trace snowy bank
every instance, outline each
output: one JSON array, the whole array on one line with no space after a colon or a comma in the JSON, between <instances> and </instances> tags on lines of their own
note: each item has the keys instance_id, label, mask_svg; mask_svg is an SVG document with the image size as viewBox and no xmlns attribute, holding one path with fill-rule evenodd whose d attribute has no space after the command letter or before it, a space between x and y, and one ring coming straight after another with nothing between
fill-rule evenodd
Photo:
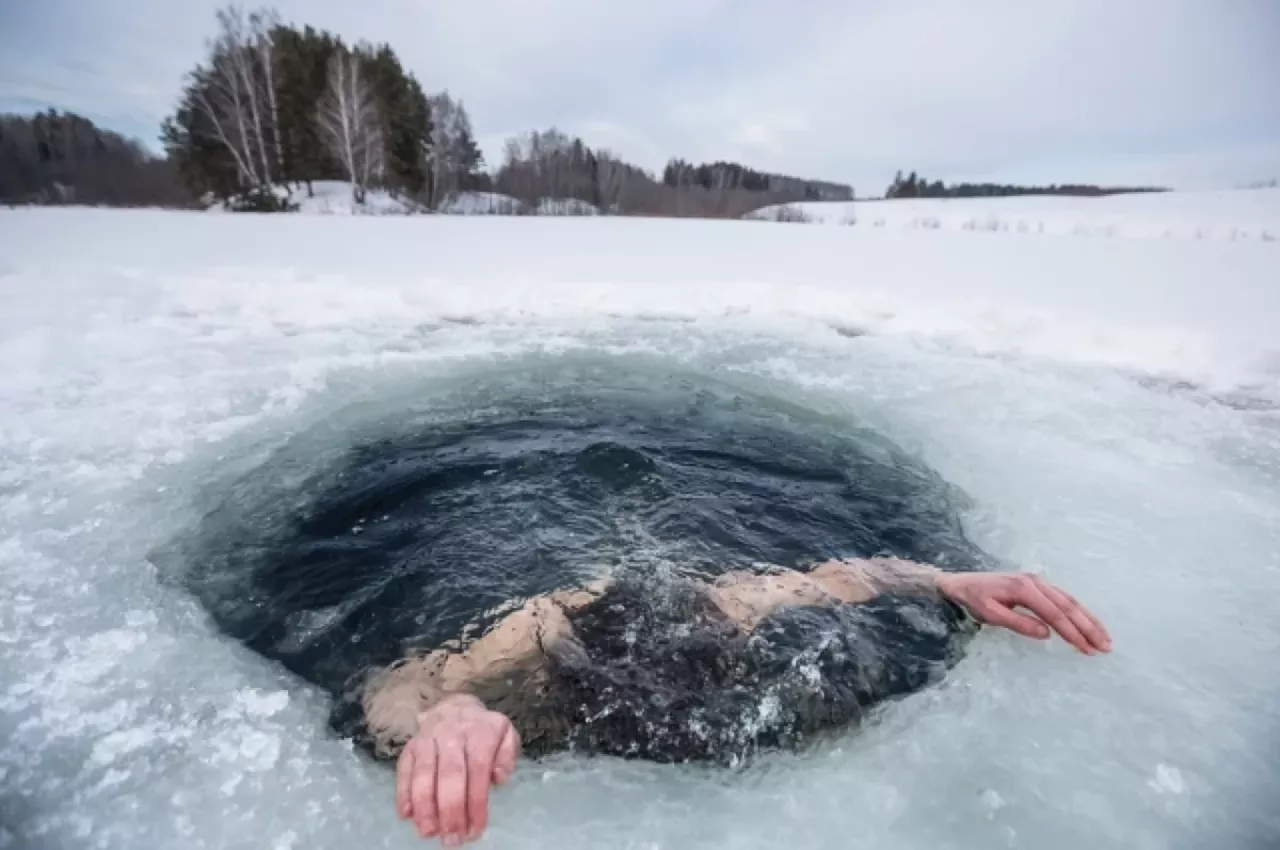
<instances>
[{"instance_id":1,"label":"snowy bank","mask_svg":"<svg viewBox=\"0 0 1280 850\"><path fill-rule=\"evenodd\" d=\"M796 203L765 208L746 216L754 220L785 221L870 228L1068 235L1127 238L1155 238L1240 241L1280 241L1280 188L1207 192L1178 192L1119 195L1095 198L1051 196L945 199L903 199L887 201L825 202Z\"/></svg>"},{"instance_id":2,"label":"snowy bank","mask_svg":"<svg viewBox=\"0 0 1280 850\"><path fill-rule=\"evenodd\" d=\"M536 215L545 216L567 216L571 217L600 215L599 210L589 203L575 199L542 198L535 208L511 196L494 192L463 192L440 204L439 213L453 215L491 215L514 216Z\"/></svg>"},{"instance_id":3,"label":"snowy bank","mask_svg":"<svg viewBox=\"0 0 1280 850\"><path fill-rule=\"evenodd\" d=\"M528 215L530 211L527 205L510 196L492 192L462 192L442 203L439 209L439 213L453 215Z\"/></svg>"},{"instance_id":4,"label":"snowy bank","mask_svg":"<svg viewBox=\"0 0 1280 850\"><path fill-rule=\"evenodd\" d=\"M356 203L349 184L341 181L313 181L310 194L305 186L277 187L275 195L293 208L289 211L313 215L411 215L433 212L429 208L411 199L380 189L368 189L363 203ZM443 201L435 212L446 215L554 216L573 217L600 215L600 211L589 203L575 199L543 198L535 208L511 196L494 192L461 192ZM223 212L227 209L224 205L211 203L209 211Z\"/></svg>"},{"instance_id":5,"label":"snowy bank","mask_svg":"<svg viewBox=\"0 0 1280 850\"><path fill-rule=\"evenodd\" d=\"M363 203L357 203L354 198L351 184L341 181L312 181L309 190L305 184L292 184L273 187L273 194L292 211L312 215L405 215L426 212L425 207L409 199L396 196L384 189L370 189L366 191ZM208 211L219 213L229 211L231 203L219 203L210 198L206 202Z\"/></svg>"}]
</instances>

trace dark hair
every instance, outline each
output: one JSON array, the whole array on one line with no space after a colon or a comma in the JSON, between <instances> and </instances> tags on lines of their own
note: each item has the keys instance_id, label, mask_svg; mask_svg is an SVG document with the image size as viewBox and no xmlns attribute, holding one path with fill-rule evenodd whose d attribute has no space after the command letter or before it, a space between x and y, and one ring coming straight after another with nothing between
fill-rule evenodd
<instances>
[{"instance_id":1,"label":"dark hair","mask_svg":"<svg viewBox=\"0 0 1280 850\"><path fill-rule=\"evenodd\" d=\"M877 702L916 691L941 677L957 658L974 625L960 609L942 600L926 596L884 595L867 604L833 607L806 606L783 609L761 622L750 636L741 632L696 588L677 583L665 594L650 586L622 581L584 608L569 614L576 638L546 648L548 660L534 688L506 688L508 713L521 731L532 729L525 742L531 755L567 746L575 750L665 762L707 761L736 764L764 749L797 746L826 729L857 722Z\"/></svg>"},{"instance_id":2,"label":"dark hair","mask_svg":"<svg viewBox=\"0 0 1280 850\"><path fill-rule=\"evenodd\" d=\"M763 750L798 747L827 730L855 724L877 703L914 692L939 679L956 660L977 626L957 605L926 595L888 594L859 605L788 607L766 618L749 634L737 629L694 583L623 578L588 605L567 612L575 636L543 647L543 653L497 676L472 682L467 689L492 709L508 716L521 734L526 754L535 757L563 749L656 761L741 764ZM344 700L342 731L364 746L373 746L356 701Z\"/></svg>"}]
</instances>

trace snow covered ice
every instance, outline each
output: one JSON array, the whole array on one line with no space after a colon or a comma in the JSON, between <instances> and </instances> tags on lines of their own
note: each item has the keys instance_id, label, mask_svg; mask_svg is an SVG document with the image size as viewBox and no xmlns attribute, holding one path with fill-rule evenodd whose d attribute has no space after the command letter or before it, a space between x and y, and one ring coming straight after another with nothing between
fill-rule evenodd
<instances>
[{"instance_id":1,"label":"snow covered ice","mask_svg":"<svg viewBox=\"0 0 1280 850\"><path fill-rule=\"evenodd\" d=\"M1280 212L1273 191L1204 191L1198 192L1121 194L1094 198L1084 197L1027 195L1018 197L943 199L898 199L890 203L796 203L766 208L751 215L757 219L777 218L780 208L798 211L807 222L871 228L945 230L960 230L995 233L1078 235L1110 237L1280 242Z\"/></svg>"},{"instance_id":2,"label":"snow covered ice","mask_svg":"<svg viewBox=\"0 0 1280 850\"><path fill-rule=\"evenodd\" d=\"M267 216L61 210L0 211L0 577L0 848L321 848L421 846L392 810L392 776L329 732L327 697L220 634L182 586L151 563L148 553L196 521L211 479L255 465L272 445L355 404L384 417L458 371L577 353L668 360L686 370L744 381L793 405L831 410L876 427L969 494L971 536L999 559L1043 570L1096 610L1116 638L1113 656L1084 660L1064 648L986 631L943 685L891 706L876 723L809 750L733 772L567 757L523 765L514 784L497 795L489 847L1270 847L1280 838L1280 683L1274 675L1280 642L1274 602L1280 593L1280 242L1230 237L1218 221L1258 235L1280 218L1280 192L1259 190L1204 199L1206 239L1163 222L1194 215L1197 195L1142 196L1110 231L816 226L616 219Z\"/></svg>"}]
</instances>

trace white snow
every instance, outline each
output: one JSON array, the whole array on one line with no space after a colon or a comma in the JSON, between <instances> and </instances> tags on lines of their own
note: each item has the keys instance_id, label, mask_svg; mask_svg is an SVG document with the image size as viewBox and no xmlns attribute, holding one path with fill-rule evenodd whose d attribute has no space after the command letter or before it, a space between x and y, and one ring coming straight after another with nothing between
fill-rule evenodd
<instances>
[{"instance_id":1,"label":"white snow","mask_svg":"<svg viewBox=\"0 0 1280 850\"><path fill-rule=\"evenodd\" d=\"M411 201L392 196L388 191L380 189L367 190L363 203L355 202L350 184L339 181L315 181L312 185L313 195L309 195L305 187L293 190L289 197L297 206L300 213L331 215L403 215L421 211L420 206Z\"/></svg>"},{"instance_id":2,"label":"white snow","mask_svg":"<svg viewBox=\"0 0 1280 850\"><path fill-rule=\"evenodd\" d=\"M534 210L523 202L505 194L490 192L462 192L442 203L439 209L441 213L455 215L523 215L534 213L545 216L594 216L600 214L598 209L589 203L575 199L542 198Z\"/></svg>"},{"instance_id":3,"label":"white snow","mask_svg":"<svg viewBox=\"0 0 1280 850\"><path fill-rule=\"evenodd\" d=\"M1280 567L1280 244L1252 237L1276 222L1280 192L1072 201L1077 209L1109 209L1117 234L1157 239L1045 238L1034 232L913 231L909 226L785 227L739 222L533 218L246 216L46 209L0 212L0 658L0 846L40 848L422 847L391 810L392 776L327 733L325 697L215 632L198 606L147 562L148 551L195 520L206 485L313 422L339 423L351 403L394 417L403 393L421 397L461 368L504 367L529 356L590 355L666 362L874 425L920 455L973 497L971 532L991 553L1044 571L1092 605L1112 628L1117 652L1100 660L987 632L943 686L891 707L872 727L738 773L568 757L528 765L496 798L490 847L1262 847L1280 835L1277 733ZM1251 237L1219 238L1228 223Z\"/></svg>"},{"instance_id":4,"label":"white snow","mask_svg":"<svg viewBox=\"0 0 1280 850\"><path fill-rule=\"evenodd\" d=\"M538 209L540 215L577 216L595 216L600 214L599 209L587 202L576 199L567 199L545 198L540 201Z\"/></svg>"},{"instance_id":5,"label":"white snow","mask_svg":"<svg viewBox=\"0 0 1280 850\"><path fill-rule=\"evenodd\" d=\"M350 184L338 181L314 181L310 196L305 187L281 189L280 195L295 204L299 213L317 215L407 215L427 212L426 208L408 198L395 196L384 189L368 189L363 204L354 202ZM439 213L453 215L523 215L533 212L526 204L510 196L492 192L462 192L440 204ZM540 201L535 214L547 216L586 216L599 215L599 211L592 205L579 200L546 198ZM222 207L214 206L211 210L222 211Z\"/></svg>"},{"instance_id":6,"label":"white snow","mask_svg":"<svg viewBox=\"0 0 1280 850\"><path fill-rule=\"evenodd\" d=\"M350 183L339 181L313 181L309 191L305 184L275 187L275 195L296 205L296 212L313 215L405 215L424 212L424 208L410 199L396 196L384 189L367 189L362 203L357 203ZM218 213L227 212L226 207L209 197L206 201L207 211Z\"/></svg>"},{"instance_id":7,"label":"white snow","mask_svg":"<svg viewBox=\"0 0 1280 850\"><path fill-rule=\"evenodd\" d=\"M797 212L809 223L893 229L966 231L1108 237L1280 242L1280 189L1118 195L1096 198L1040 196L952 199L906 199L887 201L826 202L797 203L765 208L747 217L774 221L781 210Z\"/></svg>"},{"instance_id":8,"label":"white snow","mask_svg":"<svg viewBox=\"0 0 1280 850\"><path fill-rule=\"evenodd\" d=\"M504 194L489 192L463 192L440 205L440 212L455 215L514 215L521 214L527 206L514 198Z\"/></svg>"}]
</instances>

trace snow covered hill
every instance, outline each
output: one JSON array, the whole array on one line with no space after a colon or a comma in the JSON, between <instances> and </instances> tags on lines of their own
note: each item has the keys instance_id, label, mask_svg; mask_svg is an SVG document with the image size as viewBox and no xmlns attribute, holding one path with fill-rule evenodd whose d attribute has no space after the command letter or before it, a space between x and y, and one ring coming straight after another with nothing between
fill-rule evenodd
<instances>
[{"instance_id":1,"label":"snow covered hill","mask_svg":"<svg viewBox=\"0 0 1280 850\"><path fill-rule=\"evenodd\" d=\"M1280 189L1118 195L1099 198L1048 196L954 199L913 199L832 203L818 202L790 204L761 209L747 218L770 221L794 221L873 228L1069 235L1127 238L1160 238L1241 241L1280 241Z\"/></svg>"}]
</instances>

